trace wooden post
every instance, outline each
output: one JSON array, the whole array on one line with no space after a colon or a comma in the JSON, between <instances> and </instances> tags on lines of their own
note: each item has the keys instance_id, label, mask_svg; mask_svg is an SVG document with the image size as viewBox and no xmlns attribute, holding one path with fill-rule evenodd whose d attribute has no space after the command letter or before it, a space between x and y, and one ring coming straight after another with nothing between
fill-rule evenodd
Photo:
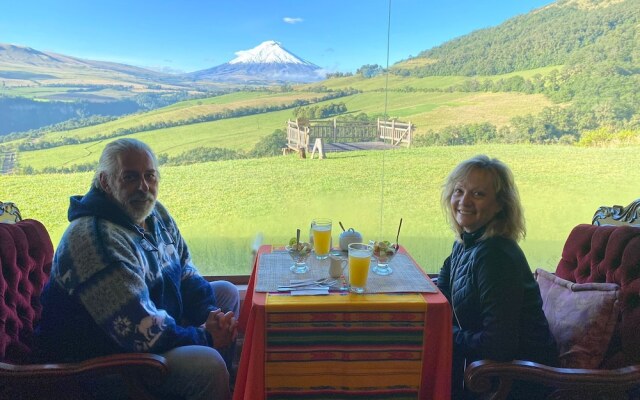
<instances>
[{"instance_id":1,"label":"wooden post","mask_svg":"<svg viewBox=\"0 0 640 400\"><path fill-rule=\"evenodd\" d=\"M318 158L320 159L324 159L325 157L325 153L323 147L323 142L321 138L316 138L315 141L312 151L311 158L312 160L317 149L318 152Z\"/></svg>"},{"instance_id":2,"label":"wooden post","mask_svg":"<svg viewBox=\"0 0 640 400\"><path fill-rule=\"evenodd\" d=\"M296 147L299 148L303 146L304 142L304 132L300 130L300 127L298 127L298 131Z\"/></svg>"},{"instance_id":3,"label":"wooden post","mask_svg":"<svg viewBox=\"0 0 640 400\"><path fill-rule=\"evenodd\" d=\"M396 136L395 123L395 119L392 120L391 133L391 143L393 144L395 136Z\"/></svg>"},{"instance_id":4,"label":"wooden post","mask_svg":"<svg viewBox=\"0 0 640 400\"><path fill-rule=\"evenodd\" d=\"M308 126L304 128L304 139L303 141L305 149L308 149L309 145L310 135L310 126Z\"/></svg>"},{"instance_id":5,"label":"wooden post","mask_svg":"<svg viewBox=\"0 0 640 400\"><path fill-rule=\"evenodd\" d=\"M287 145L291 144L290 143L291 128L290 124L291 122L288 118L287 123Z\"/></svg>"}]
</instances>

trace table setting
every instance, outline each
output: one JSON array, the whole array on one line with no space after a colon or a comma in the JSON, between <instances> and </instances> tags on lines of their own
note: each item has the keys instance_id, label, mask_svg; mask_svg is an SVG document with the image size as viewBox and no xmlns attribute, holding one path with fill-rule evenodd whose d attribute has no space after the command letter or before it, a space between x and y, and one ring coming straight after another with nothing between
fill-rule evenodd
<instances>
[{"instance_id":1,"label":"table setting","mask_svg":"<svg viewBox=\"0 0 640 400\"><path fill-rule=\"evenodd\" d=\"M395 242L380 240L367 240L358 232L339 223L342 230L338 246L332 247L331 220L318 218L312 222L308 241L301 238L299 228L286 245L264 245L258 250L240 318L240 329L246 334L233 400L259 400L273 398L399 398L414 398L437 399L450 397L450 378L452 339L451 309L446 299L405 248L398 244L399 227Z\"/></svg>"},{"instance_id":2,"label":"table setting","mask_svg":"<svg viewBox=\"0 0 640 400\"><path fill-rule=\"evenodd\" d=\"M332 292L364 294L385 293L434 293L438 290L429 278L410 257L400 251L401 247L397 244L402 220L399 226L395 244L388 241L370 241L364 244L361 234L352 228L346 229L340 224L343 230L340 239L340 248L330 248L331 219L318 219L312 222L310 242L300 242L300 228L285 248L278 248L260 258L256 286L256 292L288 293L294 296L309 295L325 295ZM320 229L320 235L315 234L316 229Z\"/></svg>"}]
</instances>

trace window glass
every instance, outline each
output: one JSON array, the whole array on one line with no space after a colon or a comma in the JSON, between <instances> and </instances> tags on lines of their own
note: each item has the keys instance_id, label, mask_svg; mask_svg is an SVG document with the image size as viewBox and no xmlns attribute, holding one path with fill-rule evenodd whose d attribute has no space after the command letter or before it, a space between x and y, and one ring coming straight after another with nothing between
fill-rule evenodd
<instances>
[{"instance_id":1,"label":"window glass","mask_svg":"<svg viewBox=\"0 0 640 400\"><path fill-rule=\"evenodd\" d=\"M631 1L583 2L541 0L432 2L417 0L328 1L158 2L154 4L117 0L102 4L65 0L52 7L36 0L5 4L0 20L0 100L1 200L16 202L25 217L44 221L56 245L66 228L69 196L87 193L101 149L115 137L135 137L149 144L160 160L159 198L177 221L201 272L208 275L249 274L253 249L261 243L284 247L300 228L303 240L308 240L313 218L331 218L333 247L338 247L341 228L358 230L365 240L399 241L428 273L437 273L455 240L442 211L440 195L446 175L460 162L480 153L499 158L512 168L525 210L528 234L522 244L531 266L554 270L569 230L578 223L589 223L598 206L631 203L640 178L626 169L638 163L638 96L625 88L637 87L631 36L638 7Z\"/></svg>"}]
</instances>

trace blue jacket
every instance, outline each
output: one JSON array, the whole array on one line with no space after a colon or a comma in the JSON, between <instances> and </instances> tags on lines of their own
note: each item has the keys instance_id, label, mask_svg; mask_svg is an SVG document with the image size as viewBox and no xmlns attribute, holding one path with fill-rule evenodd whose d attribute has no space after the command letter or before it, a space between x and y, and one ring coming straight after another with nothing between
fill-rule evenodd
<instances>
[{"instance_id":1,"label":"blue jacket","mask_svg":"<svg viewBox=\"0 0 640 400\"><path fill-rule=\"evenodd\" d=\"M212 345L212 338L201 326L205 321L209 312L217 308L212 288L191 263L189 251L174 221L165 208L159 202L145 222L147 231L133 223L118 205L109 200L102 191L93 188L84 196L72 196L68 214L70 223L59 244L55 254L50 279L41 296L43 308L37 343L40 355L45 361L75 361L97 356L121 352L141 352L162 353L179 346L190 345Z\"/></svg>"}]
</instances>

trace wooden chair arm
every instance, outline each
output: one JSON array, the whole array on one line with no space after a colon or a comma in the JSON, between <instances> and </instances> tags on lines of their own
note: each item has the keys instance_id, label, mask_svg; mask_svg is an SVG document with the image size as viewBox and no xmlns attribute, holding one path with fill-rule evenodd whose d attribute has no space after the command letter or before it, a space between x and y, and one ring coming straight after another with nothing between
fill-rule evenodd
<instances>
[{"instance_id":1,"label":"wooden chair arm","mask_svg":"<svg viewBox=\"0 0 640 400\"><path fill-rule=\"evenodd\" d=\"M553 398L578 398L583 399L598 398L605 393L609 396L603 398L628 398L626 394L629 390L640 386L640 364L611 370L599 369L582 369L556 368L533 362L517 360L509 362L496 362L488 360L481 360L470 363L465 372L465 383L468 389L474 392L488 394L486 398L493 400L502 400L507 397L511 389L513 381L522 381L531 382L555 388Z\"/></svg>"},{"instance_id":2,"label":"wooden chair arm","mask_svg":"<svg viewBox=\"0 0 640 400\"><path fill-rule=\"evenodd\" d=\"M155 398L147 392L146 385L155 386L162 382L168 373L168 366L165 358L159 355L146 353L123 353L94 358L75 363L59 363L19 365L0 362L0 398L4 388L12 393L18 388L31 388L38 393L45 395L47 390L60 390L77 391L78 383L86 379L111 375L121 375L127 384L130 398L143 399L150 399ZM50 392L48 397L42 398L56 398L59 394L53 396ZM64 385L70 385L66 389Z\"/></svg>"}]
</instances>

